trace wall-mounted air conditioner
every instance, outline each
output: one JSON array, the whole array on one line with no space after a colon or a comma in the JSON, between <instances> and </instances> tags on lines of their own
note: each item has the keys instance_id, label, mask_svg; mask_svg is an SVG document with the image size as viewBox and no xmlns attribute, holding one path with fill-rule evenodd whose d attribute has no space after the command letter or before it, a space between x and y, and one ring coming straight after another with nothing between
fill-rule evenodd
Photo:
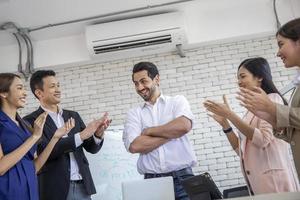
<instances>
[{"instance_id":1,"label":"wall-mounted air conditioner","mask_svg":"<svg viewBox=\"0 0 300 200\"><path fill-rule=\"evenodd\" d=\"M164 14L154 15L135 18L87 26L85 31L88 50L92 56L99 56L117 58L132 57L159 53L171 51L178 51L182 56L182 48L186 43L186 39L183 15L179 13L168 13Z\"/></svg>"}]
</instances>

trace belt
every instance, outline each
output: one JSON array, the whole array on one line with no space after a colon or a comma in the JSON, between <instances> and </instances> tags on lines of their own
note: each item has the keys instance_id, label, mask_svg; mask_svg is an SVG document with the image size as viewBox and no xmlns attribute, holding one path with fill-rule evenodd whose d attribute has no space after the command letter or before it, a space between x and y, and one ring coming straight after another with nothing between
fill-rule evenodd
<instances>
[{"instance_id":1,"label":"belt","mask_svg":"<svg viewBox=\"0 0 300 200\"><path fill-rule=\"evenodd\" d=\"M81 180L70 180L70 183L73 184L82 184L83 182L82 178Z\"/></svg>"},{"instance_id":2,"label":"belt","mask_svg":"<svg viewBox=\"0 0 300 200\"><path fill-rule=\"evenodd\" d=\"M189 167L176 171L164 173L148 173L144 174L144 178L146 179L148 178L163 177L170 176L175 177L179 177L184 175L191 174L193 175L193 172L191 167Z\"/></svg>"}]
</instances>

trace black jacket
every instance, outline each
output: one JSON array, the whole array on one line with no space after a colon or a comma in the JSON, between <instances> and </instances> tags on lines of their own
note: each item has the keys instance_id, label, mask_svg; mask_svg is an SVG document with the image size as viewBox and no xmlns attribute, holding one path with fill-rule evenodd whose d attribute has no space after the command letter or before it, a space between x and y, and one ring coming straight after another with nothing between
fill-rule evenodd
<instances>
[{"instance_id":1,"label":"black jacket","mask_svg":"<svg viewBox=\"0 0 300 200\"><path fill-rule=\"evenodd\" d=\"M74 134L81 132L86 127L80 116L77 112L67 110L63 110L63 118L66 122L69 118L73 117L75 121L75 127L68 133L68 137L61 138L56 144L47 161L38 173L39 189L40 200L65 200L68 194L70 181L70 158L69 153L73 152L78 165L80 174L82 175L83 181L87 194L91 195L96 193L96 191L90 171L88 161L84 153L83 148L88 152L95 154L102 148L103 140L98 146L92 137L84 141L80 146L76 148ZM50 116L47 116L43 131L43 135L38 143L38 148L37 153L40 154L48 144L57 129L56 125ZM35 119L45 111L40 107L39 109L24 117L24 120L28 122L33 127Z\"/></svg>"}]
</instances>

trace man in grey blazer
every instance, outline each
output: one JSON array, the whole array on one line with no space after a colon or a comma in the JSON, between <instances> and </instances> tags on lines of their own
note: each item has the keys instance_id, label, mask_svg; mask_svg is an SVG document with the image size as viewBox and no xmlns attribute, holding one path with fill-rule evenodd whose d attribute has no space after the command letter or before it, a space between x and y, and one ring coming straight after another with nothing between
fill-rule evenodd
<instances>
[{"instance_id":1,"label":"man in grey blazer","mask_svg":"<svg viewBox=\"0 0 300 200\"><path fill-rule=\"evenodd\" d=\"M294 92L292 98L291 102L290 107L276 104L276 126L278 130L284 129L281 133L279 130L275 136L284 140L291 144L291 147L294 159L295 165L298 174L299 180L300 178L300 87L297 87Z\"/></svg>"}]
</instances>

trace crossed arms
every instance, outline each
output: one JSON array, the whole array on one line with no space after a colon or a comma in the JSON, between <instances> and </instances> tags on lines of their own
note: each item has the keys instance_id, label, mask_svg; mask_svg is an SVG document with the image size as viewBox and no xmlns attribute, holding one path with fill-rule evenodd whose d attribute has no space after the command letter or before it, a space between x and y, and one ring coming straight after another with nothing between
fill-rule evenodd
<instances>
[{"instance_id":1,"label":"crossed arms","mask_svg":"<svg viewBox=\"0 0 300 200\"><path fill-rule=\"evenodd\" d=\"M166 143L172 139L178 138L184 135L190 131L192 127L192 123L191 120L184 116L181 116L163 125L147 128L142 131L139 136L136 137L128 146L129 146L128 151L131 153L140 153L145 154L150 152L162 145Z\"/></svg>"}]
</instances>

